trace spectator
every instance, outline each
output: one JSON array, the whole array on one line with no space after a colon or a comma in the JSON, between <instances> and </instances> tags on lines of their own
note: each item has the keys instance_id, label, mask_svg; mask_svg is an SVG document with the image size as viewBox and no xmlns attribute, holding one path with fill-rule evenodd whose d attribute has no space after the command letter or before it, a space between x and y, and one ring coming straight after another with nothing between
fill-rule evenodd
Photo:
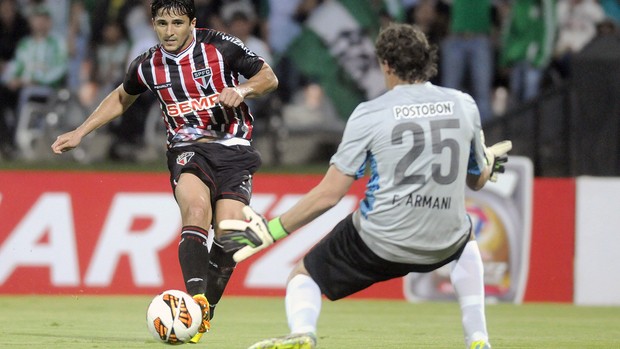
<instances>
[{"instance_id":1,"label":"spectator","mask_svg":"<svg viewBox=\"0 0 620 349\"><path fill-rule=\"evenodd\" d=\"M128 7L125 15L118 18L123 20L123 24L127 34L130 45L129 57L134 57L147 50L158 43L157 38L153 31L149 9L150 4L150 0L142 0ZM127 66L130 64L130 59L128 59Z\"/></svg>"},{"instance_id":2,"label":"spectator","mask_svg":"<svg viewBox=\"0 0 620 349\"><path fill-rule=\"evenodd\" d=\"M595 37L597 24L605 19L605 14L603 9L599 3L595 0L559 0L557 4L558 37L555 46L553 63L561 78L565 78L570 76L570 62L572 55L582 50L584 46L588 43Z\"/></svg>"},{"instance_id":3,"label":"spectator","mask_svg":"<svg viewBox=\"0 0 620 349\"><path fill-rule=\"evenodd\" d=\"M41 5L33 8L29 22L31 34L21 39L18 43L15 55L5 70L2 78L3 86L0 98L0 110L13 109L17 119L21 117L20 113L24 104L31 99L46 100L55 93L57 88L64 84L67 71L68 60L67 55L66 41L52 33L52 21L49 10L45 6Z\"/></svg>"},{"instance_id":4,"label":"spectator","mask_svg":"<svg viewBox=\"0 0 620 349\"><path fill-rule=\"evenodd\" d=\"M243 41L247 47L259 56L263 57L268 64L273 64L273 60L270 47L266 41L254 35L257 25L257 18L256 11L252 4L246 0L237 0L239 1L229 2L222 7L220 13L220 17L223 21L225 25L225 30Z\"/></svg>"},{"instance_id":5,"label":"spectator","mask_svg":"<svg viewBox=\"0 0 620 349\"><path fill-rule=\"evenodd\" d=\"M95 58L93 66L93 80L97 86L98 94L97 100L100 100L113 90L122 81L127 63L130 46L130 44L123 30L123 25L116 21L105 23L102 33L102 42L95 47Z\"/></svg>"},{"instance_id":6,"label":"spectator","mask_svg":"<svg viewBox=\"0 0 620 349\"><path fill-rule=\"evenodd\" d=\"M0 0L0 74L4 74L5 69L14 56L17 46L18 41L29 34L30 30L28 22L21 14L18 10L18 5L16 0ZM7 111L8 101L3 99L0 103L2 107L0 111L0 155L5 158L11 158L13 151L15 116ZM6 85L2 84L0 87L0 96L11 96L12 92L7 89Z\"/></svg>"},{"instance_id":7,"label":"spectator","mask_svg":"<svg viewBox=\"0 0 620 349\"><path fill-rule=\"evenodd\" d=\"M67 44L69 56L69 66L67 86L71 92L77 92L87 78L84 67L87 61L88 52L91 36L91 32L90 15L82 1L75 1L71 3L67 39Z\"/></svg>"},{"instance_id":8,"label":"spectator","mask_svg":"<svg viewBox=\"0 0 620 349\"><path fill-rule=\"evenodd\" d=\"M449 13L450 9L448 5L443 1L439 0L419 0L416 4L407 11L407 21L412 24L414 24L422 30L426 35L430 43L437 45L439 45L448 32L449 23L450 17Z\"/></svg>"},{"instance_id":9,"label":"spectator","mask_svg":"<svg viewBox=\"0 0 620 349\"><path fill-rule=\"evenodd\" d=\"M48 10L52 23L52 27L51 31L56 35L61 36L65 36L68 30L70 7L71 0L21 0L20 9L22 10L22 14L28 17L40 6L45 6Z\"/></svg>"},{"instance_id":10,"label":"spectator","mask_svg":"<svg viewBox=\"0 0 620 349\"><path fill-rule=\"evenodd\" d=\"M30 33L29 25L27 20L18 10L16 0L0 0L0 71L4 71L5 66L13 57L19 40Z\"/></svg>"},{"instance_id":11,"label":"spectator","mask_svg":"<svg viewBox=\"0 0 620 349\"><path fill-rule=\"evenodd\" d=\"M499 57L499 64L500 68L507 70L509 78L510 100L509 105L514 105L531 100L539 94L542 77L551 60L556 29L555 16L555 0L522 0L513 2L503 29Z\"/></svg>"},{"instance_id":12,"label":"spectator","mask_svg":"<svg viewBox=\"0 0 620 349\"><path fill-rule=\"evenodd\" d=\"M481 119L483 124L491 120L492 116L491 99L494 74L494 49L492 40L493 30L493 11L491 0L453 0L450 13L450 28L449 35L442 41L441 50L441 81L444 86L452 88L470 90L480 110ZM466 86L466 73L470 73L469 78L470 86Z\"/></svg>"},{"instance_id":13,"label":"spectator","mask_svg":"<svg viewBox=\"0 0 620 349\"><path fill-rule=\"evenodd\" d=\"M130 12L134 7L143 3L143 0L97 0L91 18L92 19L91 23L92 43L95 44L99 43L102 39L102 30L106 23L112 21L117 21L124 24L126 23L126 18ZM129 31L126 27L125 30Z\"/></svg>"},{"instance_id":14,"label":"spectator","mask_svg":"<svg viewBox=\"0 0 620 349\"><path fill-rule=\"evenodd\" d=\"M407 11L407 22L415 25L421 29L427 37L430 43L439 47L442 41L446 36L448 32L450 7L440 0L419 0L416 4L410 7ZM430 79L430 81L436 84L440 84L441 80L436 76ZM438 55L442 55L440 51Z\"/></svg>"},{"instance_id":15,"label":"spectator","mask_svg":"<svg viewBox=\"0 0 620 349\"><path fill-rule=\"evenodd\" d=\"M262 37L265 38L271 50L275 60L274 70L279 78L281 88L276 91L277 96L285 103L290 103L298 89L305 83L299 72L291 61L286 57L286 53L289 46L297 36L301 34L302 30L302 24L297 20L298 8L303 8L303 3L309 0L263 0L261 4L261 14L262 22L261 27Z\"/></svg>"},{"instance_id":16,"label":"spectator","mask_svg":"<svg viewBox=\"0 0 620 349\"><path fill-rule=\"evenodd\" d=\"M295 17L299 7L305 0L263 0L263 34L274 53L278 57L284 53L293 39L299 35L302 29L300 24Z\"/></svg>"},{"instance_id":17,"label":"spectator","mask_svg":"<svg viewBox=\"0 0 620 349\"><path fill-rule=\"evenodd\" d=\"M144 144L145 124L151 108L156 101L154 94L141 94L138 98L123 114L120 118L114 121L109 125L112 137L113 137L112 146L109 150L109 156L111 160L130 161L135 161L138 153ZM126 62L126 67L128 67L134 57L139 55L158 43L157 35L155 35L151 21L150 4L150 0L141 0L129 8L122 18L124 18L124 22L130 44L129 51Z\"/></svg>"},{"instance_id":18,"label":"spectator","mask_svg":"<svg viewBox=\"0 0 620 349\"><path fill-rule=\"evenodd\" d=\"M59 87L63 84L67 71L67 49L65 40L51 33L52 23L49 10L45 6L41 5L33 10L29 22L31 33L30 35L21 39L18 44L14 59L13 59L5 77L9 86L14 90L27 86L34 86Z\"/></svg>"},{"instance_id":19,"label":"spectator","mask_svg":"<svg viewBox=\"0 0 620 349\"><path fill-rule=\"evenodd\" d=\"M225 31L226 26L222 18L219 16L222 5L223 0L195 0L196 12L197 26L204 28L209 28L220 31ZM227 1L228 4L231 0Z\"/></svg>"}]
</instances>

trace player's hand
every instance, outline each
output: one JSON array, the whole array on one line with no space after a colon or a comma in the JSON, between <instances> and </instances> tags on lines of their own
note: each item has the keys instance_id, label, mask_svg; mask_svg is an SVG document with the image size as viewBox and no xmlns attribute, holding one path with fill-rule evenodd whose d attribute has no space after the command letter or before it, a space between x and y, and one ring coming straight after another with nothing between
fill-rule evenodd
<instances>
[{"instance_id":1,"label":"player's hand","mask_svg":"<svg viewBox=\"0 0 620 349\"><path fill-rule=\"evenodd\" d=\"M77 133L79 132L75 131L68 132L57 137L55 141L51 146L52 151L57 154L61 154L64 152L72 150L80 144L82 137Z\"/></svg>"},{"instance_id":2,"label":"player's hand","mask_svg":"<svg viewBox=\"0 0 620 349\"><path fill-rule=\"evenodd\" d=\"M268 223L264 217L256 212L249 206L245 206L242 210L246 220L222 220L219 224L219 229L231 231L222 235L219 239L223 246L224 252L231 252L236 251L233 255L234 262L239 262L264 249L273 244L276 240L270 232Z\"/></svg>"},{"instance_id":3,"label":"player's hand","mask_svg":"<svg viewBox=\"0 0 620 349\"><path fill-rule=\"evenodd\" d=\"M225 107L232 108L238 107L244 100L245 97L243 89L236 87L232 88L226 87L220 93L216 102L220 104Z\"/></svg>"},{"instance_id":4,"label":"player's hand","mask_svg":"<svg viewBox=\"0 0 620 349\"><path fill-rule=\"evenodd\" d=\"M505 169L505 164L508 160L507 154L512 148L512 142L508 140L504 140L493 145L489 147L485 148L485 153L488 164L491 166L491 172L488 179L492 182L496 182L498 178L498 173L504 173Z\"/></svg>"}]
</instances>

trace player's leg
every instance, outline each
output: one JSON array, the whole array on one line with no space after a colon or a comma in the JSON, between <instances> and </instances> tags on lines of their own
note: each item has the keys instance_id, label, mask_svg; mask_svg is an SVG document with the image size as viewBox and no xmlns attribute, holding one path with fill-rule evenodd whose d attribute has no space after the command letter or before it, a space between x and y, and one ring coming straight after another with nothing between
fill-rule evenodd
<instances>
[{"instance_id":1,"label":"player's leg","mask_svg":"<svg viewBox=\"0 0 620 349\"><path fill-rule=\"evenodd\" d=\"M210 317L208 313L209 305L204 295L207 285L209 258L209 252L207 243L208 231L212 217L210 190L198 177L190 173L183 173L179 177L175 190L175 196L180 209L183 224L178 250L178 256L187 292L194 297L203 309L203 323L199 331L201 334L209 330L210 325L208 321Z\"/></svg>"},{"instance_id":2,"label":"player's leg","mask_svg":"<svg viewBox=\"0 0 620 349\"><path fill-rule=\"evenodd\" d=\"M316 282L309 276L302 259L292 272L287 284L285 300L285 306L288 323L290 330L290 334L286 336L267 339L254 344L248 349L311 349L316 347L316 337L317 323L321 308L322 298L320 289Z\"/></svg>"},{"instance_id":3,"label":"player's leg","mask_svg":"<svg viewBox=\"0 0 620 349\"><path fill-rule=\"evenodd\" d=\"M318 318L320 314L322 302L321 290L316 282L309 275L304 265L303 259L301 260L293 271L287 284L285 300L285 306L289 328L292 334L305 333L310 333L316 336Z\"/></svg>"},{"instance_id":4,"label":"player's leg","mask_svg":"<svg viewBox=\"0 0 620 349\"><path fill-rule=\"evenodd\" d=\"M218 241L222 233L216 225L215 234L216 236L211 247L208 271L208 278L206 290L206 296L210 304L210 315L213 319L215 308L222 296L229 280L236 266L236 262L232 259L233 252L225 253ZM215 221L219 222L224 219L244 219L242 209L245 203L240 201L229 199L217 200L215 213L216 217Z\"/></svg>"},{"instance_id":5,"label":"player's leg","mask_svg":"<svg viewBox=\"0 0 620 349\"><path fill-rule=\"evenodd\" d=\"M406 275L408 271L408 265L397 264L385 261L376 255L363 241L356 230L352 220L351 214L344 219L326 236L309 251L294 269L287 284L285 306L290 332L288 336L268 339L255 344L249 349L307 349L316 347L317 323L321 308L322 294L333 301L343 298L362 290L377 282Z\"/></svg>"},{"instance_id":6,"label":"player's leg","mask_svg":"<svg viewBox=\"0 0 620 349\"><path fill-rule=\"evenodd\" d=\"M467 348L490 348L486 324L485 309L485 302L482 259L476 240L470 240L466 245L460 257L456 260L452 266L451 275L451 281L455 289L461 309L462 317L462 322Z\"/></svg>"},{"instance_id":7,"label":"player's leg","mask_svg":"<svg viewBox=\"0 0 620 349\"><path fill-rule=\"evenodd\" d=\"M192 295L203 293L206 289L207 276L207 269L209 258L209 253L207 244L208 232L212 216L209 188L197 177L189 173L183 173L180 177L177 185L175 189L175 196L181 212L182 224L181 240L178 247L179 260L186 285L187 292Z\"/></svg>"},{"instance_id":8,"label":"player's leg","mask_svg":"<svg viewBox=\"0 0 620 349\"><path fill-rule=\"evenodd\" d=\"M229 280L236 266L236 262L232 259L232 253L227 253L223 251L222 247L215 238L211 246L208 273L208 280L205 294L210 304L210 318L213 319L215 308L222 296Z\"/></svg>"},{"instance_id":9,"label":"player's leg","mask_svg":"<svg viewBox=\"0 0 620 349\"><path fill-rule=\"evenodd\" d=\"M233 253L225 253L218 241L219 237L224 233L219 228L219 222L225 219L235 219L244 220L243 210L244 205L249 205L252 192L252 183L253 175L261 164L260 154L251 146L242 146L228 147L223 145L207 143L200 146L209 153L209 160L212 167L218 170L213 172L218 191L212 194L216 201L214 213L215 238L210 251L211 258L208 268L208 277L206 295L210 303L212 313L221 298L236 265L232 257Z\"/></svg>"}]
</instances>

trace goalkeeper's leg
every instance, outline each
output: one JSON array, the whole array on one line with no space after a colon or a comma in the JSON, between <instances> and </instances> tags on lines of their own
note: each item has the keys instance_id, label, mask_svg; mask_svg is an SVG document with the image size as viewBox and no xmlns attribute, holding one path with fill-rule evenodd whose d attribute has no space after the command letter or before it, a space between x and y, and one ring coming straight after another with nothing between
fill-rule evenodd
<instances>
[{"instance_id":1,"label":"goalkeeper's leg","mask_svg":"<svg viewBox=\"0 0 620 349\"><path fill-rule=\"evenodd\" d=\"M319 287L316 283L310 276L303 274L297 274L289 280L287 285L285 301L286 312L290 330L290 334L285 336L267 339L257 342L247 349L312 349L316 347L316 333L317 323L320 312L322 299Z\"/></svg>"},{"instance_id":2,"label":"goalkeeper's leg","mask_svg":"<svg viewBox=\"0 0 620 349\"><path fill-rule=\"evenodd\" d=\"M322 303L321 292L319 287L315 281L309 276L305 274L297 274L291 278L287 285L285 300L285 305L289 328L292 334L301 333L310 333L315 334L317 329L317 323L321 308Z\"/></svg>"},{"instance_id":3,"label":"goalkeeper's leg","mask_svg":"<svg viewBox=\"0 0 620 349\"><path fill-rule=\"evenodd\" d=\"M221 246L217 240L214 240L211 247L209 264L208 269L208 276L205 296L210 302L210 318L214 318L214 311L216 306L223 294L229 280L236 266L232 256L234 252L228 253L224 252Z\"/></svg>"},{"instance_id":4,"label":"goalkeeper's leg","mask_svg":"<svg viewBox=\"0 0 620 349\"><path fill-rule=\"evenodd\" d=\"M485 303L483 273L483 265L477 242L474 240L467 243L460 257L453 265L450 276L457 295L461 310L462 316L462 322L467 348L476 348L475 344L482 348L489 348L485 312Z\"/></svg>"}]
</instances>

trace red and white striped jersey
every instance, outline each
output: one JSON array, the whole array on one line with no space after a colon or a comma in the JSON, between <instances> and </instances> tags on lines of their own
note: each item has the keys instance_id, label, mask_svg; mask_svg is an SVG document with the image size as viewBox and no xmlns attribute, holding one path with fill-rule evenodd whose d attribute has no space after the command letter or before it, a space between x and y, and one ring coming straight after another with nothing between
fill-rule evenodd
<instances>
[{"instance_id":1,"label":"red and white striped jersey","mask_svg":"<svg viewBox=\"0 0 620 349\"><path fill-rule=\"evenodd\" d=\"M132 61L129 67L123 83L124 90L131 95L141 94L148 89L155 93L159 101L167 133L167 142L169 147L178 142L190 142L203 137L214 137L222 139L235 137L251 140L253 127L253 117L247 105L243 102L238 108L225 108L213 102L224 87L234 87L238 85L239 74L249 79L260 71L264 60L248 49L240 39L228 34L209 29L195 29L194 39L190 46L181 52L174 54L165 51L160 45L156 45Z\"/></svg>"}]
</instances>

